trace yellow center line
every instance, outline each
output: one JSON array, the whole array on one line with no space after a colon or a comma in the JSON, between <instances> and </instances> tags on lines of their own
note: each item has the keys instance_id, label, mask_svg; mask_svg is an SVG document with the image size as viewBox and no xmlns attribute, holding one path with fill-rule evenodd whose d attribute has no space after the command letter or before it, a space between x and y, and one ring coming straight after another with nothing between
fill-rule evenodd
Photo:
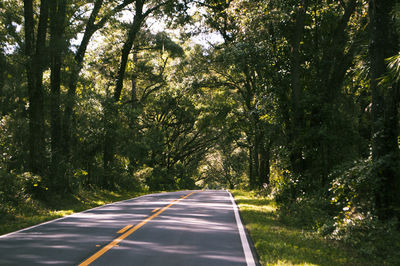
<instances>
[{"instance_id":1,"label":"yellow center line","mask_svg":"<svg viewBox=\"0 0 400 266\"><path fill-rule=\"evenodd\" d=\"M124 233L126 231L134 225L128 225L118 231L117 233L120 234Z\"/></svg>"},{"instance_id":2,"label":"yellow center line","mask_svg":"<svg viewBox=\"0 0 400 266\"><path fill-rule=\"evenodd\" d=\"M186 198L195 193L196 192L192 192L179 199L173 201L168 205L164 207L160 210L144 220L135 226L125 233L116 238L104 247L87 259L78 265L81 266L85 266L90 264L101 256L113 247L118 245L117 244L133 233L145 224L156 217L170 207L181 200L182 200Z\"/></svg>"},{"instance_id":3,"label":"yellow center line","mask_svg":"<svg viewBox=\"0 0 400 266\"><path fill-rule=\"evenodd\" d=\"M161 208L154 208L156 209L152 210L153 213L159 210Z\"/></svg>"}]
</instances>

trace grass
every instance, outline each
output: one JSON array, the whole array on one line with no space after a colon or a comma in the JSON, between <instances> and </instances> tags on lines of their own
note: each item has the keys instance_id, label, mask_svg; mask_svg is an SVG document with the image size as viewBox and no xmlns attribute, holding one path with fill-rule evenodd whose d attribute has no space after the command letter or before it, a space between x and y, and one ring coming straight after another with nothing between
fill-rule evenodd
<instances>
[{"instance_id":1,"label":"grass","mask_svg":"<svg viewBox=\"0 0 400 266\"><path fill-rule=\"evenodd\" d=\"M262 265L379 265L380 263L360 257L355 250L335 242L325 240L312 231L304 231L300 227L290 226L281 222L276 215L276 207L274 201L268 198L258 197L254 192L232 191L236 201L240 208L241 215L254 243ZM0 235L11 232L47 221L106 204L139 196L146 193L140 192L114 192L103 190L95 191L82 191L76 194L63 197L55 197L47 204L30 201L18 211L18 215L0 216Z\"/></svg>"},{"instance_id":2,"label":"grass","mask_svg":"<svg viewBox=\"0 0 400 266\"><path fill-rule=\"evenodd\" d=\"M132 198L145 194L144 192L133 192L125 191L115 192L104 190L97 190L93 191L82 191L73 195L63 196L65 197L55 196L52 199L45 203L31 200L27 200L26 204L13 212L15 215L8 215L0 217L0 235L1 235L44 222L58 218L88 209L114 202Z\"/></svg>"},{"instance_id":3,"label":"grass","mask_svg":"<svg viewBox=\"0 0 400 266\"><path fill-rule=\"evenodd\" d=\"M274 200L262 197L258 197L254 192L232 191L235 199L239 207L242 218L250 234L260 259L261 265L379 265L379 263L364 258L358 255L358 252L351 248L332 241L327 241L315 233L310 231L305 231L300 228L283 224L278 218L276 214L276 208Z\"/></svg>"}]
</instances>

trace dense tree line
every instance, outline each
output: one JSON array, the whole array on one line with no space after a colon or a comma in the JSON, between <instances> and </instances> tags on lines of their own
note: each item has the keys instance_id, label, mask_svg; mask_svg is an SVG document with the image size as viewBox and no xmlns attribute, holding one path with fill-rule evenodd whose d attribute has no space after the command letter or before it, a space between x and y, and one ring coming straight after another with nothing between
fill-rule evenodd
<instances>
[{"instance_id":1,"label":"dense tree line","mask_svg":"<svg viewBox=\"0 0 400 266\"><path fill-rule=\"evenodd\" d=\"M207 82L226 91L238 106L233 111L237 120L230 136L236 138L232 145L245 150L248 158L247 174L249 188L260 188L264 184L269 184L268 190L274 192L282 217L290 215L298 218L299 222L315 227L323 234L334 238L357 239L350 241L376 246L379 233L390 238L390 228L398 228L400 198L397 194L400 188L399 125L399 104L400 100L398 79L399 37L399 1L308 1L212 1L204 5L208 7L207 24L223 36L224 42L212 50L208 60L214 63ZM390 248L380 248L381 256ZM240 128L241 135L231 134Z\"/></svg>"},{"instance_id":2,"label":"dense tree line","mask_svg":"<svg viewBox=\"0 0 400 266\"><path fill-rule=\"evenodd\" d=\"M313 0L289 1L267 0L259 1L237 0L123 0L119 1L97 0L80 1L70 0L5 0L0 3L0 185L0 202L24 201L27 195L42 198L58 193L71 193L80 189L102 188L111 189L176 189L210 187L246 188L268 190L275 196L282 215L293 214L310 221L328 234L336 233L350 224L364 226L366 221L392 222L400 218L400 171L399 142L400 62L399 58L400 2L396 0ZM222 41L194 44L191 37L206 34L209 38L219 36ZM12 212L12 205L4 204L0 212Z\"/></svg>"}]
</instances>

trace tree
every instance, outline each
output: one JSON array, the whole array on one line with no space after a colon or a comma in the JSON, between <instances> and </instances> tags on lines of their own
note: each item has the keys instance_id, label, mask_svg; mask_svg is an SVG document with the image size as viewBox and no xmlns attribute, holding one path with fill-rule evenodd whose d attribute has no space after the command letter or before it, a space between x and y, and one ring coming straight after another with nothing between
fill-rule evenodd
<instances>
[{"instance_id":1,"label":"tree","mask_svg":"<svg viewBox=\"0 0 400 266\"><path fill-rule=\"evenodd\" d=\"M397 194L400 188L399 161L399 151L398 140L399 130L398 126L399 86L398 82L382 82L382 78L389 72L385 60L395 55L399 50L398 34L395 29L393 18L391 14L397 1L369 1L369 7L370 29L370 45L369 52L371 63L371 80L372 106L371 110L372 116L372 159L375 164L375 173L378 180L378 186L376 192L376 206L379 218L385 220L395 216L400 217L399 207L400 205Z\"/></svg>"},{"instance_id":2,"label":"tree","mask_svg":"<svg viewBox=\"0 0 400 266\"><path fill-rule=\"evenodd\" d=\"M133 21L130 26L128 33L128 36L123 46L115 86L113 97L115 103L119 103L122 92L128 58L132 50L133 45L145 21L149 16L161 11L162 9L166 10L165 15L170 16L181 13L184 6L180 1L167 0L159 2L159 1L138 0L135 3L133 14ZM117 107L111 103L107 106L110 108L106 111L110 118L111 119L105 118L111 122L105 125L106 131L104 142L104 151L103 158L105 175L108 176L107 172L111 169L114 156L114 150L115 140L113 130L114 126L113 121L118 115Z\"/></svg>"},{"instance_id":3,"label":"tree","mask_svg":"<svg viewBox=\"0 0 400 266\"><path fill-rule=\"evenodd\" d=\"M50 2L50 44L50 68L51 72L50 79L51 103L51 174L53 177L50 183L52 188L53 188L57 191L61 191L69 188L68 180L65 180L64 173L60 171L63 167L61 166L62 160L62 135L61 112L60 108L61 106L60 94L61 86L61 69L66 48L64 33L65 33L67 1L65 0L56 0Z\"/></svg>"},{"instance_id":4,"label":"tree","mask_svg":"<svg viewBox=\"0 0 400 266\"><path fill-rule=\"evenodd\" d=\"M262 104L264 98L272 95L268 87L271 70L270 50L264 38L268 32L265 23L266 16L263 12L266 3L252 3L245 1L211 1L204 4L210 13L206 15L206 22L224 37L225 43L220 45L215 51L216 58L213 70L218 81L217 84L224 86L228 90L234 90L238 95L234 97L241 102L241 106L246 112L247 128L245 132L247 141L245 145L248 149L249 161L249 176L250 188L262 187L263 183L269 183L269 165L271 145L270 134L272 130L271 125L261 118L267 114L268 110Z\"/></svg>"},{"instance_id":5,"label":"tree","mask_svg":"<svg viewBox=\"0 0 400 266\"><path fill-rule=\"evenodd\" d=\"M291 114L290 121L291 119L289 134L289 139L291 152L290 156L292 172L297 173L301 173L304 171L303 166L302 149L300 144L299 146L299 138L301 133L301 129L304 128L304 111L301 107L300 103L303 96L303 90L300 78L301 72L300 45L303 39L306 15L306 11L308 8L308 1L301 1L296 12L295 24L293 28L292 38L290 38L291 60L291 101L290 105Z\"/></svg>"},{"instance_id":6,"label":"tree","mask_svg":"<svg viewBox=\"0 0 400 266\"><path fill-rule=\"evenodd\" d=\"M63 119L63 152L69 158L71 149L70 147L71 137L71 124L72 114L75 102L75 96L79 75L83 67L84 59L88 46L93 35L99 30L105 26L110 19L121 11L127 6L133 2L133 0L129 1L124 1L116 5L103 7L105 2L102 0L96 0L92 9L89 17L87 18L82 39L74 55L74 61L71 66L69 73L68 90ZM102 12L102 6L104 10Z\"/></svg>"},{"instance_id":7,"label":"tree","mask_svg":"<svg viewBox=\"0 0 400 266\"><path fill-rule=\"evenodd\" d=\"M48 26L49 9L48 0L42 0L40 3L40 10L37 30L35 33L34 4L32 0L24 0L24 17L25 43L26 69L28 85L29 103L29 123L30 129L29 138L30 170L36 174L43 174L46 165L45 144L44 115L44 102L43 79L43 72L47 62L46 49L46 38Z\"/></svg>"}]
</instances>

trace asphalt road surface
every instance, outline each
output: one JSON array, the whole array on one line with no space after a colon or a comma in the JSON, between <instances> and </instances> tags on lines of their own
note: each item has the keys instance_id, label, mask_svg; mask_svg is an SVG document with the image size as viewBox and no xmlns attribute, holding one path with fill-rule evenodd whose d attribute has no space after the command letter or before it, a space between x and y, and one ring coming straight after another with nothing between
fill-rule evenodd
<instances>
[{"instance_id":1,"label":"asphalt road surface","mask_svg":"<svg viewBox=\"0 0 400 266\"><path fill-rule=\"evenodd\" d=\"M238 214L236 205L228 191L185 191L169 193L152 194L100 207L49 222L0 237L0 265L46 265L50 264L67 265L167 265L203 266L220 265L232 266L241 265L255 265L255 260Z\"/></svg>"}]
</instances>

